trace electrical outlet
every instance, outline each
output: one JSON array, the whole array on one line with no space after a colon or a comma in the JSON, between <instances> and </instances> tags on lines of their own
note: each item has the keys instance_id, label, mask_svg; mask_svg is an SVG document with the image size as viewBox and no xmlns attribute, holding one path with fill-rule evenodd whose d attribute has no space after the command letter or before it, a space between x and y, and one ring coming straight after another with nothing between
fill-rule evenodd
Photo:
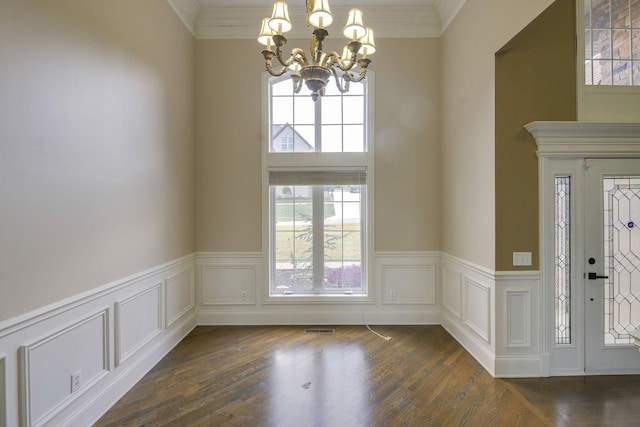
<instances>
[{"instance_id":1,"label":"electrical outlet","mask_svg":"<svg viewBox=\"0 0 640 427\"><path fill-rule=\"evenodd\" d=\"M391 301L395 301L396 299L396 294L395 290L391 290L389 293L389 297Z\"/></svg>"},{"instance_id":2,"label":"electrical outlet","mask_svg":"<svg viewBox=\"0 0 640 427\"><path fill-rule=\"evenodd\" d=\"M79 370L71 374L71 393L75 393L81 386L81 370Z\"/></svg>"},{"instance_id":3,"label":"electrical outlet","mask_svg":"<svg viewBox=\"0 0 640 427\"><path fill-rule=\"evenodd\" d=\"M248 297L248 294L246 290L243 290L241 293L241 297L242 301L246 301Z\"/></svg>"}]
</instances>

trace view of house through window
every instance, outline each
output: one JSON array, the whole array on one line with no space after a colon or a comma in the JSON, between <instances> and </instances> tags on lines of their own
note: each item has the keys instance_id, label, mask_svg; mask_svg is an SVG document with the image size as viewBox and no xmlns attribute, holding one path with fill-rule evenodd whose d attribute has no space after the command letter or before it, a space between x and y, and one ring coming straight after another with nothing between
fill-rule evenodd
<instances>
[{"instance_id":1,"label":"view of house through window","mask_svg":"<svg viewBox=\"0 0 640 427\"><path fill-rule=\"evenodd\" d=\"M329 82L326 93L314 102L305 87L299 94L294 94L290 79L270 78L268 95L270 133L266 168L269 182L269 247L270 295L362 295L367 293L366 278L366 216L367 196L366 87L364 83L352 84L349 93L341 94L333 82Z\"/></svg>"},{"instance_id":2,"label":"view of house through window","mask_svg":"<svg viewBox=\"0 0 640 427\"><path fill-rule=\"evenodd\" d=\"M585 0L585 83L589 85L640 86L640 0Z\"/></svg>"}]
</instances>

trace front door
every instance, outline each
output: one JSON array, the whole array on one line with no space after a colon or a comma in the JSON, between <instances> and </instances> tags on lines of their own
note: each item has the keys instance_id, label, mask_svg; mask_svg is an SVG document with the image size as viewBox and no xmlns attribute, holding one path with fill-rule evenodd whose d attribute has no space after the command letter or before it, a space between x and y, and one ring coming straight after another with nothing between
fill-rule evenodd
<instances>
[{"instance_id":1,"label":"front door","mask_svg":"<svg viewBox=\"0 0 640 427\"><path fill-rule=\"evenodd\" d=\"M640 372L640 354L629 333L640 326L640 159L598 159L587 161L585 171L585 275L584 279L585 311L585 372Z\"/></svg>"}]
</instances>

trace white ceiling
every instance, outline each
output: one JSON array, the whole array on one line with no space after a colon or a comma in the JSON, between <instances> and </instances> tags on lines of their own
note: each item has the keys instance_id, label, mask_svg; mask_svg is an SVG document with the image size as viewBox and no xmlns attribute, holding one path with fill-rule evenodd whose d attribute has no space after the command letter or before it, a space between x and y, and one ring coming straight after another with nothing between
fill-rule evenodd
<instances>
[{"instance_id":1,"label":"white ceiling","mask_svg":"<svg viewBox=\"0 0 640 427\"><path fill-rule=\"evenodd\" d=\"M372 27L376 33L376 38L408 38L439 37L463 5L466 0L332 0L330 4L334 17L334 26L346 18L349 8L356 6L363 10L365 25ZM249 39L257 37L261 18L271 15L273 0L167 0L183 22L196 38L205 39ZM305 0L288 0L290 15L294 25L294 30L287 34L287 38L307 38L309 30L304 23L305 12L304 10Z\"/></svg>"}]
</instances>

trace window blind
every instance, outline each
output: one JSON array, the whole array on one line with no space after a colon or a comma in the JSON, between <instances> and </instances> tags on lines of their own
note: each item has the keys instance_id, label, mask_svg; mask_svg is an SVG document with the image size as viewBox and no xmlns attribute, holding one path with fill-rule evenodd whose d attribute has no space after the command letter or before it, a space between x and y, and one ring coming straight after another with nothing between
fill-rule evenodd
<instances>
[{"instance_id":1,"label":"window blind","mask_svg":"<svg viewBox=\"0 0 640 427\"><path fill-rule=\"evenodd\" d=\"M363 169L356 171L269 171L269 184L272 185L366 185L366 173Z\"/></svg>"}]
</instances>

